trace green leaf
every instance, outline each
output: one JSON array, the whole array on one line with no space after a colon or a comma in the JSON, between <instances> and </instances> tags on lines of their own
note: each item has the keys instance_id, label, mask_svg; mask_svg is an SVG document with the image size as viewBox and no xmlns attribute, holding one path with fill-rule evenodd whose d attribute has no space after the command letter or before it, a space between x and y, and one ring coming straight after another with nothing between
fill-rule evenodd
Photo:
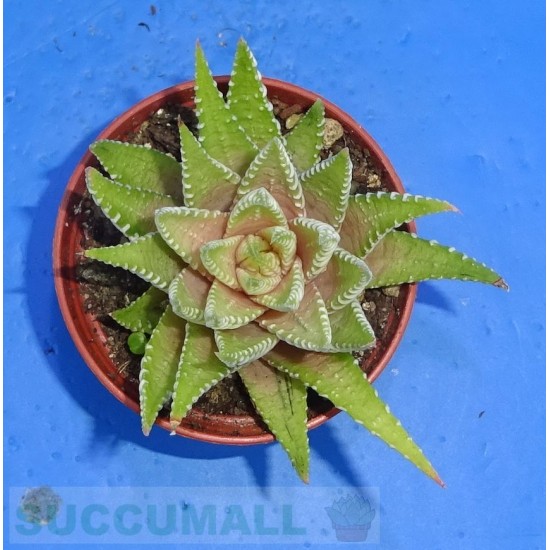
<instances>
[{"instance_id":1,"label":"green leaf","mask_svg":"<svg viewBox=\"0 0 550 550\"><path fill-rule=\"evenodd\" d=\"M332 225L338 232L345 217L351 184L352 168L348 149L346 148L335 155L317 164L300 176L306 204L307 216Z\"/></svg>"},{"instance_id":2,"label":"green leaf","mask_svg":"<svg viewBox=\"0 0 550 550\"><path fill-rule=\"evenodd\" d=\"M285 135L286 148L289 153L293 163L297 170L302 172L310 168L319 161L319 154L323 145L323 140L325 120L324 115L324 106L321 100L317 99L297 124L289 133Z\"/></svg>"},{"instance_id":3,"label":"green leaf","mask_svg":"<svg viewBox=\"0 0 550 550\"><path fill-rule=\"evenodd\" d=\"M173 390L173 398L170 416L171 428L176 429L182 419L202 395L221 380L232 372L232 369L220 361L216 356L216 347L213 332L206 327L187 322L185 338Z\"/></svg>"},{"instance_id":4,"label":"green leaf","mask_svg":"<svg viewBox=\"0 0 550 550\"><path fill-rule=\"evenodd\" d=\"M154 214L156 209L167 206L175 206L176 202L172 197L114 182L104 176L94 168L88 167L86 171L86 181L87 187L94 201L117 228L126 236L131 239L148 234L156 230L154 219Z\"/></svg>"},{"instance_id":5,"label":"green leaf","mask_svg":"<svg viewBox=\"0 0 550 550\"><path fill-rule=\"evenodd\" d=\"M179 128L181 148L184 196L185 206L213 210L228 211L233 202L240 176L210 156L199 143L185 124L180 124Z\"/></svg>"},{"instance_id":6,"label":"green leaf","mask_svg":"<svg viewBox=\"0 0 550 550\"><path fill-rule=\"evenodd\" d=\"M329 311L340 309L355 300L364 290L372 275L367 265L364 261L341 248L337 248L331 258L327 266L326 270L315 279L315 283L318 288Z\"/></svg>"},{"instance_id":7,"label":"green leaf","mask_svg":"<svg viewBox=\"0 0 550 550\"><path fill-rule=\"evenodd\" d=\"M289 312L297 310L304 296L305 283L302 268L301 260L296 258L291 268L283 278L277 287L273 290L265 294L251 297L253 301L274 310L281 312Z\"/></svg>"},{"instance_id":8,"label":"green leaf","mask_svg":"<svg viewBox=\"0 0 550 550\"><path fill-rule=\"evenodd\" d=\"M323 351L330 349L331 345L331 332L330 323L325 305L313 282L305 287L304 296L298 308L294 311L286 313L270 310L256 321L264 328L275 335L280 339L293 345L303 349Z\"/></svg>"},{"instance_id":9,"label":"green leaf","mask_svg":"<svg viewBox=\"0 0 550 550\"><path fill-rule=\"evenodd\" d=\"M274 226L288 227L286 218L283 211L273 196L265 189L265 188L262 187L251 190L240 198L229 215L226 231L224 236L228 237L236 235L245 235L254 234L261 230Z\"/></svg>"},{"instance_id":10,"label":"green leaf","mask_svg":"<svg viewBox=\"0 0 550 550\"><path fill-rule=\"evenodd\" d=\"M238 124L226 103L213 78L201 48L197 43L196 54L196 78L195 93L196 113L198 120L199 140L209 155L240 175L244 173L257 153L257 149Z\"/></svg>"},{"instance_id":11,"label":"green leaf","mask_svg":"<svg viewBox=\"0 0 550 550\"><path fill-rule=\"evenodd\" d=\"M217 211L211 211L203 209L180 207L160 208L156 213L155 220L158 230L168 245L182 258L195 269L203 269L199 251L204 243L221 238L227 225L228 214Z\"/></svg>"},{"instance_id":12,"label":"green leaf","mask_svg":"<svg viewBox=\"0 0 550 550\"><path fill-rule=\"evenodd\" d=\"M203 245L200 250L200 255L203 266L213 277L219 279L222 283L231 288L236 290L240 288L236 275L236 254L238 249L244 238L241 234L237 236L211 241Z\"/></svg>"},{"instance_id":13,"label":"green leaf","mask_svg":"<svg viewBox=\"0 0 550 550\"><path fill-rule=\"evenodd\" d=\"M315 277L324 271L339 243L340 237L333 227L325 223L309 218L295 218L289 224L289 228L296 234L297 240L297 254L302 261L302 267L306 281Z\"/></svg>"},{"instance_id":14,"label":"green leaf","mask_svg":"<svg viewBox=\"0 0 550 550\"><path fill-rule=\"evenodd\" d=\"M164 195L169 195L179 202L183 200L182 178L181 165L172 157L151 148L119 141L99 140L90 146L90 149L113 180L126 185L143 189Z\"/></svg>"},{"instance_id":15,"label":"green leaf","mask_svg":"<svg viewBox=\"0 0 550 550\"><path fill-rule=\"evenodd\" d=\"M274 197L275 201L279 204L287 219L291 219L305 214L305 204L302 189L294 167L280 138L274 138L260 152L253 161L242 179L237 191L237 196L241 197L255 189L264 188Z\"/></svg>"},{"instance_id":16,"label":"green leaf","mask_svg":"<svg viewBox=\"0 0 550 550\"><path fill-rule=\"evenodd\" d=\"M302 381L306 385L316 390L319 394L328 398L339 408L349 413L351 417L399 452L435 481L443 484L433 467L398 421L390 412L388 407L378 396L376 391L365 378L364 374L357 365L352 355L348 353L323 354L298 350L281 343L276 348L263 357L271 365Z\"/></svg>"},{"instance_id":17,"label":"green leaf","mask_svg":"<svg viewBox=\"0 0 550 550\"><path fill-rule=\"evenodd\" d=\"M388 232L413 219L424 215L447 211L456 211L456 208L447 202L439 200L406 194L380 192L363 195L355 195L350 197L345 219L340 232L341 236L340 246L358 257L364 257Z\"/></svg>"},{"instance_id":18,"label":"green leaf","mask_svg":"<svg viewBox=\"0 0 550 550\"><path fill-rule=\"evenodd\" d=\"M366 288L376 288L433 279L456 279L487 283L501 288L508 289L506 284L498 273L479 262L454 249L439 244L432 240L428 241L406 232L395 231L386 235L374 249L365 259L374 275Z\"/></svg>"},{"instance_id":19,"label":"green leaf","mask_svg":"<svg viewBox=\"0 0 550 550\"><path fill-rule=\"evenodd\" d=\"M332 345L335 351L356 351L363 350L372 346L375 344L375 334L362 309L361 305L358 301L354 301L344 307L336 311L329 313L329 317L332 333Z\"/></svg>"},{"instance_id":20,"label":"green leaf","mask_svg":"<svg viewBox=\"0 0 550 550\"><path fill-rule=\"evenodd\" d=\"M256 409L275 437L283 447L301 479L305 482L309 483L309 449L307 431L307 405L306 401L307 393L306 388L299 380L291 378L282 372L258 361L256 361L240 369L239 374L244 383Z\"/></svg>"},{"instance_id":21,"label":"green leaf","mask_svg":"<svg viewBox=\"0 0 550 550\"><path fill-rule=\"evenodd\" d=\"M169 306L152 334L150 339L145 349L145 354L141 363L139 390L140 394L140 404L143 433L148 435L157 417L159 411L172 395L180 356L185 334L185 321L173 313Z\"/></svg>"},{"instance_id":22,"label":"green leaf","mask_svg":"<svg viewBox=\"0 0 550 550\"><path fill-rule=\"evenodd\" d=\"M134 332L143 332L149 334L153 331L166 308L167 302L167 296L165 292L154 287L150 287L145 293L126 307L115 311L110 314L115 321L124 327Z\"/></svg>"},{"instance_id":23,"label":"green leaf","mask_svg":"<svg viewBox=\"0 0 550 550\"><path fill-rule=\"evenodd\" d=\"M273 251L277 253L280 259L282 269L286 272L293 264L295 259L297 243L296 235L291 231L282 227L275 226L257 232L257 234L269 243Z\"/></svg>"},{"instance_id":24,"label":"green leaf","mask_svg":"<svg viewBox=\"0 0 550 550\"><path fill-rule=\"evenodd\" d=\"M246 295L241 292L234 290L215 280L208 294L205 312L205 322L207 326L213 329L236 329L249 323L258 317L265 311L265 307L259 305L250 300Z\"/></svg>"},{"instance_id":25,"label":"green leaf","mask_svg":"<svg viewBox=\"0 0 550 550\"><path fill-rule=\"evenodd\" d=\"M273 108L267 97L267 91L261 80L261 76L258 70L256 61L245 41L241 39L238 44L228 89L227 99L230 110L236 117L239 123L246 133L259 148L263 148L273 137L280 136L280 126L273 114Z\"/></svg>"},{"instance_id":26,"label":"green leaf","mask_svg":"<svg viewBox=\"0 0 550 550\"><path fill-rule=\"evenodd\" d=\"M227 365L233 367L240 366L260 358L273 348L280 341L277 337L263 329L255 323L250 324L231 330L218 330L214 331L216 343L218 347L217 357Z\"/></svg>"},{"instance_id":27,"label":"green leaf","mask_svg":"<svg viewBox=\"0 0 550 550\"><path fill-rule=\"evenodd\" d=\"M236 270L236 275L240 286L246 295L252 298L255 296L260 296L272 291L280 284L282 277L280 273L269 275L264 275L258 272L252 271L238 267ZM278 262L274 253L270 252L273 263Z\"/></svg>"},{"instance_id":28,"label":"green leaf","mask_svg":"<svg viewBox=\"0 0 550 550\"><path fill-rule=\"evenodd\" d=\"M173 280L168 290L170 302L175 313L182 318L194 323L205 324L204 314L208 293L212 285L211 281L204 277L198 272L189 267L185 267Z\"/></svg>"},{"instance_id":29,"label":"green leaf","mask_svg":"<svg viewBox=\"0 0 550 550\"><path fill-rule=\"evenodd\" d=\"M90 249L85 251L86 257L97 260L116 267L120 267L133 273L162 290L167 288L174 277L180 272L184 265L181 260L164 241L158 233L150 233L131 242L115 246Z\"/></svg>"}]
</instances>

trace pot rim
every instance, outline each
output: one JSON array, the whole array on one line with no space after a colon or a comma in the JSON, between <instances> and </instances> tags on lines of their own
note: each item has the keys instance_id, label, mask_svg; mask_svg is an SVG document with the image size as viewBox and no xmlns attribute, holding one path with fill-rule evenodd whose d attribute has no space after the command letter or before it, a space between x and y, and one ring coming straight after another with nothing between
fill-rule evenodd
<instances>
[{"instance_id":1,"label":"pot rim","mask_svg":"<svg viewBox=\"0 0 550 550\"><path fill-rule=\"evenodd\" d=\"M94 322L85 311L76 288L78 283L65 275L66 270L72 271L76 266L76 258L68 257L65 252L78 247L75 232L71 232L70 209L75 192L83 178L85 168L96 161L88 149L75 168L66 187L59 209L55 227L53 246L53 260L55 288L61 312L70 335L84 361L101 383L122 403L139 414L139 403L129 396L122 387L117 386L107 372L102 369L93 354L90 340L94 342L93 330L85 330ZM280 93L300 97L304 104L311 104L318 98L324 103L326 116L338 120L351 135L369 150L397 192L406 192L400 179L388 158L378 144L362 126L336 105L317 94L301 87L281 80L263 77L263 81L268 89L268 95L275 96ZM99 135L96 140L112 138L119 135L120 129L129 126L145 112L149 116L173 97L193 92L195 81L188 81L167 88L148 96L114 119ZM274 442L275 438L269 431L259 435L232 435L229 419L235 416L209 414L208 418L221 425L227 424L228 434L210 433L180 425L174 432L180 435L202 441L220 444L245 445ZM416 295L417 284L406 285L406 295L393 338L384 348L375 366L368 375L369 382L373 382L382 372L398 347L410 318ZM318 414L307 422L308 429L313 429L321 425L341 411L334 407L324 413ZM226 75L214 78L222 89L226 87L230 77ZM158 418L155 424L172 432L168 419ZM413 221L405 225L409 231L415 231L416 227ZM68 238L69 246L65 246Z\"/></svg>"}]
</instances>

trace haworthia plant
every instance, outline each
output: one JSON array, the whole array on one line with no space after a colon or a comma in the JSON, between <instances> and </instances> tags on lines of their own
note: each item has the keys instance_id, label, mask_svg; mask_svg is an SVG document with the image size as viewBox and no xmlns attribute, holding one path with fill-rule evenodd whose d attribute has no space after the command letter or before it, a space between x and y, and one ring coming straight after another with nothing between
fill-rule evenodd
<instances>
[{"instance_id":1,"label":"haworthia plant","mask_svg":"<svg viewBox=\"0 0 550 550\"><path fill-rule=\"evenodd\" d=\"M219 92L202 51L197 45L196 72L197 137L185 125L180 127L182 162L144 147L102 140L91 147L107 175L90 168L87 173L88 190L106 215L130 240L126 244L86 251L88 257L132 271L153 285L141 298L111 315L123 326L136 332L152 334L144 349L139 386L143 431L148 434L162 406L171 406L171 424L175 428L201 395L228 375L238 372L259 414L283 446L301 479L309 479L309 451L307 442L306 387L311 387L327 398L441 484L436 471L366 379L352 353L372 347L376 337L359 303L364 289L449 277L507 287L498 273L457 251L400 231L399 226L415 217L457 209L445 201L394 193L350 195L352 165L347 148L321 162L324 116L323 102L316 100L291 132L283 136L248 44L239 42L226 98Z\"/></svg>"}]
</instances>

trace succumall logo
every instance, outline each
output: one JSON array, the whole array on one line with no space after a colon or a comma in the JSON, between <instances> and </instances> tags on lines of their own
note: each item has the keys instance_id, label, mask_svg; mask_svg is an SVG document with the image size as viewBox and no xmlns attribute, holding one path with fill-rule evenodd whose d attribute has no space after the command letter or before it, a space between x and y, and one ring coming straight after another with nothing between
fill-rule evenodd
<instances>
[{"instance_id":1,"label":"succumall logo","mask_svg":"<svg viewBox=\"0 0 550 550\"><path fill-rule=\"evenodd\" d=\"M201 488L131 488L127 487L83 488L60 488L39 487L27 489L11 489L9 530L11 543L39 544L156 543L212 542L221 543L326 543L358 541L373 543L379 542L379 525L377 520L378 492L377 488L316 488L312 487L268 488L264 492L249 487Z\"/></svg>"}]
</instances>

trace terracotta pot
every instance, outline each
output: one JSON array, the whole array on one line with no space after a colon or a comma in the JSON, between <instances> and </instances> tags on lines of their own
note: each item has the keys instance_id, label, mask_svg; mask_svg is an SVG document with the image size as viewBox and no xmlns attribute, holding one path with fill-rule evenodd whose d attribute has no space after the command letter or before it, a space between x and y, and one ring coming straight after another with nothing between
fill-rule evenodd
<instances>
[{"instance_id":1,"label":"terracotta pot","mask_svg":"<svg viewBox=\"0 0 550 550\"><path fill-rule=\"evenodd\" d=\"M100 322L84 310L76 276L76 268L81 251L82 230L74 216L74 206L80 202L85 191L84 171L87 166L97 166L97 161L88 151L78 164L69 181L59 211L55 231L53 251L55 286L61 310L68 329L83 359L104 386L118 399L133 410L139 413L138 385L129 383L118 371L110 359L104 331ZM179 435L215 443L242 445L272 442L274 438L259 425L253 416L210 415L193 409L176 431ZM113 121L96 139L124 140L129 133L136 131L145 120L167 103L180 103L192 108L194 96L193 82L186 82L161 91L141 101ZM386 366L401 339L410 316L416 293L416 285L403 285L398 300L399 316L392 312L387 321L384 334L363 362L362 367L373 382ZM362 148L368 149L374 162L382 171L387 184L393 191L404 192L401 182L386 156L370 135L345 113L333 104L321 98L325 104L326 116L338 120L356 143ZM281 81L265 78L269 98L276 97L288 104L311 105L319 96L296 86ZM314 417L307 423L310 429L321 425L340 411L333 408ZM229 77L223 76L216 79L222 91L226 91ZM156 424L170 431L168 419L159 418ZM408 229L415 229L410 223Z\"/></svg>"}]
</instances>

